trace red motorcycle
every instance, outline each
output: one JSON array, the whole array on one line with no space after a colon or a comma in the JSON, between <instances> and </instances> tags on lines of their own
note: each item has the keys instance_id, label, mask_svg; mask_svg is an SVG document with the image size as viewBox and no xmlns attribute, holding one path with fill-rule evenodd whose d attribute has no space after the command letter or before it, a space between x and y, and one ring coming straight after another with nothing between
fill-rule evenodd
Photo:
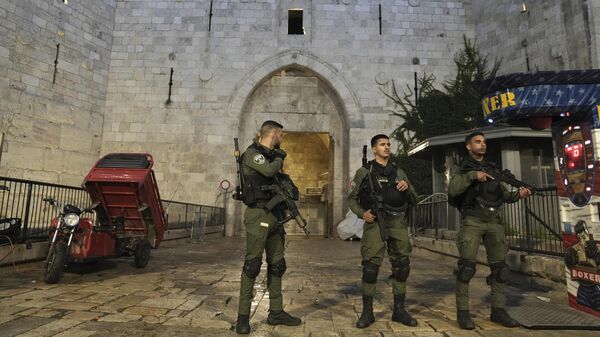
<instances>
[{"instance_id":1,"label":"red motorcycle","mask_svg":"<svg viewBox=\"0 0 600 337\"><path fill-rule=\"evenodd\" d=\"M55 283L59 281L67 262L87 262L108 258L133 255L136 268L144 268L150 259L150 248L157 248L162 240L167 224L153 170L153 159L150 154L140 153L114 153L101 158L94 166L84 180L84 186L94 205L82 210L70 204L63 205L53 198L43 199L58 209L60 215L52 220L51 243L47 258L44 279L47 283ZM82 216L93 211L96 215L96 221Z\"/></svg>"},{"instance_id":2,"label":"red motorcycle","mask_svg":"<svg viewBox=\"0 0 600 337\"><path fill-rule=\"evenodd\" d=\"M45 266L44 281L48 283L56 283L61 277L69 256L71 255L75 256L80 255L81 248L84 244L83 233L88 229L92 227L92 219L88 218L82 218L82 215L93 212L97 204L91 206L82 210L75 206L68 204L63 205L58 201L52 198L44 198L43 200L58 210L59 216L53 219L51 225L51 240L48 254L45 261ZM70 254L72 245L73 245L73 251L80 254Z\"/></svg>"}]
</instances>

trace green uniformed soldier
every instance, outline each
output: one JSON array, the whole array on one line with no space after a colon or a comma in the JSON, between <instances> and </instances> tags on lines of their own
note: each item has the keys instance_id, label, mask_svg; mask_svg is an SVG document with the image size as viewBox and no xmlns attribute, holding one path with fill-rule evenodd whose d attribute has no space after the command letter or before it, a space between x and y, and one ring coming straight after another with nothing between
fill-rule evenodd
<instances>
[{"instance_id":1,"label":"green uniformed soldier","mask_svg":"<svg viewBox=\"0 0 600 337\"><path fill-rule=\"evenodd\" d=\"M359 328L366 328L374 322L373 307L373 297L376 291L376 283L380 266L383 260L386 247L392 266L392 281L394 300L392 320L410 326L417 326L417 321L407 313L404 307L406 288L406 281L410 272L409 255L412 249L408 234L408 226L404 216L409 205L416 205L417 194L409 181L406 173L390 161L390 143L388 135L378 134L371 139L371 144L375 159L367 163L356 172L348 199L350 209L360 218L364 219L365 223L361 243L361 252L363 269L362 278L362 294L363 310L361 316L355 325ZM383 219L378 219L373 210L376 203L371 192L369 181L369 171L372 179L374 192L383 197L385 208ZM380 231L380 222L388 237L387 242L382 239Z\"/></svg>"},{"instance_id":2,"label":"green uniformed soldier","mask_svg":"<svg viewBox=\"0 0 600 337\"><path fill-rule=\"evenodd\" d=\"M240 334L250 334L249 318L254 285L261 268L263 251L266 251L267 271L267 288L269 293L270 305L267 323L271 325L282 325L295 326L301 324L301 320L288 314L283 310L282 289L282 277L287 268L284 257L284 240L285 232L282 224L278 223L279 210L276 208L270 211L265 208L266 204L272 197L271 193L265 188L275 183L274 176L281 171L286 153L279 148L282 137L282 125L274 121L267 121L262 124L258 137L253 144L249 146L242 156L242 174L244 178L244 185L242 189L243 201L248 206L244 215L244 222L246 230L246 253L241 278L239 305L236 332Z\"/></svg>"},{"instance_id":3,"label":"green uniformed soldier","mask_svg":"<svg viewBox=\"0 0 600 337\"><path fill-rule=\"evenodd\" d=\"M503 225L500 218L499 208L502 204L515 202L530 195L531 191L523 187L511 192L504 184L497 181L482 170L477 170L477 167L490 165L484 158L486 151L486 140L484 134L480 132L474 132L466 136L465 143L468 154L463 160L460 170L455 172L449 182L448 191L449 202L458 207L461 213L461 226L458 233L457 244L460 256L456 272L456 291L457 321L461 329L474 329L474 324L470 316L468 291L469 281L474 276L476 269L476 258L482 238L485 247L491 274L487 279L491 287L491 320L506 327L514 327L519 324L505 312L505 300L504 289L509 269L505 261L508 248Z\"/></svg>"}]
</instances>

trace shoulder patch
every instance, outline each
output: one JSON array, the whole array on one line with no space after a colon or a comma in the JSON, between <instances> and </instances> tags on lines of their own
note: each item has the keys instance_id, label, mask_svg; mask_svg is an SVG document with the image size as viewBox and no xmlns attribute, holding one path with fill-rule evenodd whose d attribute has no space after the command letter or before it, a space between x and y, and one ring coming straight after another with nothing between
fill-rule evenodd
<instances>
[{"instance_id":1,"label":"shoulder patch","mask_svg":"<svg viewBox=\"0 0 600 337\"><path fill-rule=\"evenodd\" d=\"M261 154L257 154L253 157L253 161L257 164L261 165L265 163L265 157Z\"/></svg>"}]
</instances>

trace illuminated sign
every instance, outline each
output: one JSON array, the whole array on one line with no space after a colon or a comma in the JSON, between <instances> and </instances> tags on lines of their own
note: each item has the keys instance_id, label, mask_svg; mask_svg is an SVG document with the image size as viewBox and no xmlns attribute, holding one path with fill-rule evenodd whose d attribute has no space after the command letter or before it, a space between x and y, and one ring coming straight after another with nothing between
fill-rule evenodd
<instances>
[{"instance_id":1,"label":"illuminated sign","mask_svg":"<svg viewBox=\"0 0 600 337\"><path fill-rule=\"evenodd\" d=\"M585 159L583 155L584 150L583 145L581 141L576 141L566 145L564 152L565 159L567 164L566 169L568 173L573 173L578 172L585 169Z\"/></svg>"},{"instance_id":2,"label":"illuminated sign","mask_svg":"<svg viewBox=\"0 0 600 337\"><path fill-rule=\"evenodd\" d=\"M502 109L513 106L516 106L515 98L515 94L509 91L505 93L492 96L486 97L482 100L482 105L484 113L486 116L497 110Z\"/></svg>"}]
</instances>

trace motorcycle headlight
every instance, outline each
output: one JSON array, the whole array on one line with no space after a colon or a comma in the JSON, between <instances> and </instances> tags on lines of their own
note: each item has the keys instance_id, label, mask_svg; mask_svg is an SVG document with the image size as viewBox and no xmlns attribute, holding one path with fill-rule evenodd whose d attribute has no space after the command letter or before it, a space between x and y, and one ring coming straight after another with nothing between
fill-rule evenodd
<instances>
[{"instance_id":1,"label":"motorcycle headlight","mask_svg":"<svg viewBox=\"0 0 600 337\"><path fill-rule=\"evenodd\" d=\"M63 219L66 226L71 227L72 227L76 226L79 222L80 218L77 214L71 213L67 214L66 214Z\"/></svg>"}]
</instances>

